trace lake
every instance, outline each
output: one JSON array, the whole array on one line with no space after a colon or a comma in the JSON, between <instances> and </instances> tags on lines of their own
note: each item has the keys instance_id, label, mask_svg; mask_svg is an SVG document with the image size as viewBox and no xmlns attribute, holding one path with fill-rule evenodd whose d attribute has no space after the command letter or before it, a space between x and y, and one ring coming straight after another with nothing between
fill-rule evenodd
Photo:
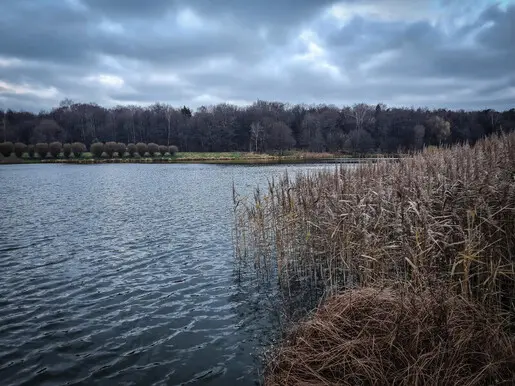
<instances>
[{"instance_id":1,"label":"lake","mask_svg":"<svg viewBox=\"0 0 515 386\"><path fill-rule=\"evenodd\" d=\"M129 164L65 165L0 165L0 375L2 385L106 384L161 385L191 384L206 385L255 385L260 379L262 350L275 338L278 330L278 319L263 293L251 284L241 282L235 268L232 241L232 190L233 182L238 192L250 194L257 185L265 186L268 178L280 176L287 170L291 174L335 166L306 164L245 166L197 164Z\"/></svg>"}]
</instances>

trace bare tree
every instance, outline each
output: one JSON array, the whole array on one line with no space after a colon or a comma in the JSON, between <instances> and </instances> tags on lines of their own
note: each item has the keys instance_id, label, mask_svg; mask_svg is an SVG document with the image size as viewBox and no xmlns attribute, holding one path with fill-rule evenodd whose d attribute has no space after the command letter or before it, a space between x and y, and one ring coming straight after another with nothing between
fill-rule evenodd
<instances>
[{"instance_id":1,"label":"bare tree","mask_svg":"<svg viewBox=\"0 0 515 386\"><path fill-rule=\"evenodd\" d=\"M172 115L174 111L174 110L171 106L167 105L166 105L164 109L165 115L167 122L167 146L170 146L171 129L171 125Z\"/></svg>"},{"instance_id":2,"label":"bare tree","mask_svg":"<svg viewBox=\"0 0 515 386\"><path fill-rule=\"evenodd\" d=\"M253 141L254 145L254 151L257 152L258 150L258 143L261 139L264 131L263 127L260 122L253 122L250 127L250 130L251 144ZM250 146L250 151L252 151L252 146Z\"/></svg>"},{"instance_id":3,"label":"bare tree","mask_svg":"<svg viewBox=\"0 0 515 386\"><path fill-rule=\"evenodd\" d=\"M413 128L414 142L415 148L419 149L422 148L424 141L425 132L425 128L422 124L418 124Z\"/></svg>"},{"instance_id":4,"label":"bare tree","mask_svg":"<svg viewBox=\"0 0 515 386\"><path fill-rule=\"evenodd\" d=\"M360 103L354 105L351 109L347 109L345 112L346 115L354 119L356 124L356 130L360 130L364 129L364 125L370 121L373 117L373 113L375 110L373 107L364 103Z\"/></svg>"}]
</instances>

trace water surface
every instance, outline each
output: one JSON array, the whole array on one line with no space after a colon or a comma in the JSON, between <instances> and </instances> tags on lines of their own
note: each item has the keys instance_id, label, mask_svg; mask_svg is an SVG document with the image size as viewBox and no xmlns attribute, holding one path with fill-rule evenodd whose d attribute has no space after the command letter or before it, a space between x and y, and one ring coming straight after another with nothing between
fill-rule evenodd
<instances>
[{"instance_id":1,"label":"water surface","mask_svg":"<svg viewBox=\"0 0 515 386\"><path fill-rule=\"evenodd\" d=\"M245 166L194 164L155 165L151 164L47 165L0 165L0 361L1 385L86 384L164 385L168 384L251 385L259 381L261 351L274 337L277 330L277 315L266 300L267 294L239 281L235 268L231 236L232 218L232 185L241 193L250 193L254 187L287 170L292 173L330 167L326 165L287 165Z\"/></svg>"}]
</instances>

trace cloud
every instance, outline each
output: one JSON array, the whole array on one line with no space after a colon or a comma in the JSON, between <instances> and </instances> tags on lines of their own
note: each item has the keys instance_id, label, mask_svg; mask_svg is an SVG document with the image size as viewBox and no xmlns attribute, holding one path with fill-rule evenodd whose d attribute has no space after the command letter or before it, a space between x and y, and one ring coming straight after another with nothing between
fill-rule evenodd
<instances>
[{"instance_id":1,"label":"cloud","mask_svg":"<svg viewBox=\"0 0 515 386\"><path fill-rule=\"evenodd\" d=\"M473 109L491 107L501 109L514 107L515 5L513 1L492 2L485 0L465 2L454 0L368 0L358 1L264 0L260 2L245 2L238 0L158 0L147 2L136 0L19 0L0 2L0 36L0 108L27 109L37 111L55 106L65 97L110 106L122 103L150 104L157 101L194 107L223 102L243 104L262 99L296 103L352 104L359 102Z\"/></svg>"}]
</instances>

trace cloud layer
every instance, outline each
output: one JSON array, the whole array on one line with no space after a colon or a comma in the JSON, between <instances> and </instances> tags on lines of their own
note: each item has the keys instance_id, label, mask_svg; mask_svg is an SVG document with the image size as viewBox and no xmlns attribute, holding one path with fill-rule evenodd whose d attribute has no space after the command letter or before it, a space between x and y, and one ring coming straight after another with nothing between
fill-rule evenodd
<instances>
[{"instance_id":1,"label":"cloud layer","mask_svg":"<svg viewBox=\"0 0 515 386\"><path fill-rule=\"evenodd\" d=\"M299 103L352 104L358 102L472 109L492 108L503 109L515 107L515 7L514 1L396 0L333 1L325 0L263 0L259 2L232 0L158 0L142 2L138 0L0 0L0 37L0 108L26 109L36 111L57 105L64 98L110 106L118 104L149 104L157 101L195 107L223 102L245 104L260 99Z\"/></svg>"}]
</instances>

